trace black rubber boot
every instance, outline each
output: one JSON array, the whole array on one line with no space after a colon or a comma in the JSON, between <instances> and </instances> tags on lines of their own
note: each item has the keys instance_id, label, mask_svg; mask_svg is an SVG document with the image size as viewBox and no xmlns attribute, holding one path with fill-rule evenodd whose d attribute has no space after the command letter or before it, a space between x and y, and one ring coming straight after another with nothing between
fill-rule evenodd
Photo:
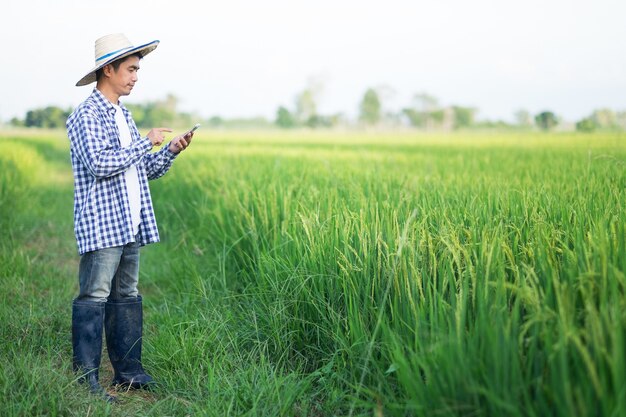
<instances>
[{"instance_id":1,"label":"black rubber boot","mask_svg":"<svg viewBox=\"0 0 626 417\"><path fill-rule=\"evenodd\" d=\"M155 383L152 377L144 372L141 361L143 316L141 295L135 298L129 298L107 301L105 309L105 323L106 341L109 357L114 369L113 385L119 385L134 388L150 389Z\"/></svg>"},{"instance_id":2,"label":"black rubber boot","mask_svg":"<svg viewBox=\"0 0 626 417\"><path fill-rule=\"evenodd\" d=\"M114 402L116 398L111 396L103 389L98 380L98 375L102 351L102 336L105 307L103 302L95 302L74 300L72 311L72 332L73 354L73 370L81 375L78 380L81 383L87 383L92 393L102 397L109 402Z\"/></svg>"}]
</instances>

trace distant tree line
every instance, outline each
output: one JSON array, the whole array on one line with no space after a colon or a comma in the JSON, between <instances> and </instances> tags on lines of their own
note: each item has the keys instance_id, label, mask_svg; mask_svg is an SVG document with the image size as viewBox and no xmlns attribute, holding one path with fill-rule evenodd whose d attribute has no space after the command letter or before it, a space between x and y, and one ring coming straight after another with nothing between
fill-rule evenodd
<instances>
[{"instance_id":1,"label":"distant tree line","mask_svg":"<svg viewBox=\"0 0 626 417\"><path fill-rule=\"evenodd\" d=\"M554 112L546 110L534 115L525 110L519 110L514 114L515 122L477 120L478 108L458 105L441 106L436 97L426 93L415 93L410 104L396 112L384 111L384 96L389 93L383 88L368 88L360 101L358 119L353 121L349 120L341 113L325 115L318 112L318 104L323 88L323 83L312 79L305 89L295 96L293 107L279 106L273 122L262 117L250 118L235 118L227 119L217 116L204 120L197 115L178 111L179 99L171 93L163 99L140 104L125 103L139 128L150 128L156 126L169 126L174 128L190 126L199 121L212 128L268 128L275 126L282 128L331 128L340 126L389 127L403 126L423 130L488 129L495 128L536 129L551 131L563 123ZM605 131L626 131L626 111L618 112L606 108L594 110L589 116L576 122L572 128L582 132ZM67 117L71 114L72 108L64 109L52 106L27 111L24 119L13 118L9 123L14 126L49 128L64 128Z\"/></svg>"},{"instance_id":2,"label":"distant tree line","mask_svg":"<svg viewBox=\"0 0 626 417\"><path fill-rule=\"evenodd\" d=\"M515 122L477 120L478 108L458 105L441 106L436 97L426 93L419 93L414 95L411 103L396 113L384 111L383 101L381 89L367 88L359 104L359 114L357 123L363 126L405 126L426 130L448 130L482 128L530 129L534 128L545 131L553 130L563 123L554 112L547 110L533 115L525 110L519 110L514 114ZM317 111L317 98L321 89L309 87L296 95L294 108L290 110L287 106L280 106L276 112L275 124L282 128L307 127L311 128L332 127L350 124L342 114L320 115ZM626 130L626 112L615 112L609 109L594 110L590 116L576 122L575 129L582 132Z\"/></svg>"},{"instance_id":3,"label":"distant tree line","mask_svg":"<svg viewBox=\"0 0 626 417\"><path fill-rule=\"evenodd\" d=\"M38 127L43 128L58 128L65 127L65 123L72 110L72 108L64 109L54 106L50 106L46 107L27 111L24 119L23 120L16 118L11 119L9 123L13 126Z\"/></svg>"},{"instance_id":4,"label":"distant tree line","mask_svg":"<svg viewBox=\"0 0 626 417\"><path fill-rule=\"evenodd\" d=\"M345 120L342 114L322 115L318 112L318 104L319 98L323 91L323 83L318 79L312 77L304 90L296 95L294 102L294 108L290 110L287 106L280 106L276 112L275 125L281 128L308 127L309 128L324 128L335 127L339 125L344 124Z\"/></svg>"},{"instance_id":5,"label":"distant tree line","mask_svg":"<svg viewBox=\"0 0 626 417\"><path fill-rule=\"evenodd\" d=\"M188 113L178 111L178 105L179 101L176 96L169 94L162 100L152 101L140 104L123 103L132 114L134 120L139 128L151 128L157 126L192 126L198 118ZM72 112L72 108L64 109L52 106L27 111L24 119L13 118L9 123L14 126L48 128L64 128L67 119Z\"/></svg>"},{"instance_id":6,"label":"distant tree line","mask_svg":"<svg viewBox=\"0 0 626 417\"><path fill-rule=\"evenodd\" d=\"M594 110L591 115L581 120L576 123L576 127L577 131L590 132L597 130L613 130L617 131L622 130L626 130L626 111L616 112L610 109L604 109Z\"/></svg>"}]
</instances>

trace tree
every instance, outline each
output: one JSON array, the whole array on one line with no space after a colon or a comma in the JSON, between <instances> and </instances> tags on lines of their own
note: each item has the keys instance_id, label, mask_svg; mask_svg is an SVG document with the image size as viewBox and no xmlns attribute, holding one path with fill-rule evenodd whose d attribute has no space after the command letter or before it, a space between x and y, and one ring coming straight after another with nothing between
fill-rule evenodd
<instances>
[{"instance_id":1,"label":"tree","mask_svg":"<svg viewBox=\"0 0 626 417\"><path fill-rule=\"evenodd\" d=\"M535 122L537 126L541 129L545 131L551 130L553 128L558 124L558 120L556 116L553 112L549 111L543 111L535 116Z\"/></svg>"},{"instance_id":2,"label":"tree","mask_svg":"<svg viewBox=\"0 0 626 417\"><path fill-rule=\"evenodd\" d=\"M429 120L433 122L437 125L441 125L443 122L445 118L446 112L442 109L438 109L440 110L435 110L428 113L427 115Z\"/></svg>"},{"instance_id":3,"label":"tree","mask_svg":"<svg viewBox=\"0 0 626 417\"><path fill-rule=\"evenodd\" d=\"M276 121L275 122L279 127L284 128L291 128L297 125L295 118L289 111L289 110L282 106L280 106L277 111Z\"/></svg>"},{"instance_id":4,"label":"tree","mask_svg":"<svg viewBox=\"0 0 626 417\"><path fill-rule=\"evenodd\" d=\"M336 113L329 116L328 115L328 119L330 123L330 127L336 127L341 125L345 125L347 122L346 118L343 113Z\"/></svg>"},{"instance_id":5,"label":"tree","mask_svg":"<svg viewBox=\"0 0 626 417\"><path fill-rule=\"evenodd\" d=\"M324 128L331 127L333 124L331 117L318 115L313 115L306 121L305 125L311 128Z\"/></svg>"},{"instance_id":6,"label":"tree","mask_svg":"<svg viewBox=\"0 0 626 417\"><path fill-rule=\"evenodd\" d=\"M416 113L413 114L413 121L419 121L419 127L431 128L442 123L445 115L439 107L438 99L435 97L425 92L414 94L413 99L414 108ZM418 113L420 117L416 117Z\"/></svg>"},{"instance_id":7,"label":"tree","mask_svg":"<svg viewBox=\"0 0 626 417\"><path fill-rule=\"evenodd\" d=\"M10 125L15 127L19 127L24 126L24 122L16 117L13 117L9 122Z\"/></svg>"},{"instance_id":8,"label":"tree","mask_svg":"<svg viewBox=\"0 0 626 417\"><path fill-rule=\"evenodd\" d=\"M423 112L421 112L413 108L405 108L401 111L407 118L411 126L418 127L423 127L425 123L426 118Z\"/></svg>"},{"instance_id":9,"label":"tree","mask_svg":"<svg viewBox=\"0 0 626 417\"><path fill-rule=\"evenodd\" d=\"M523 127L528 127L532 126L532 119L530 114L527 110L521 109L517 111L516 111L514 115L518 126Z\"/></svg>"},{"instance_id":10,"label":"tree","mask_svg":"<svg viewBox=\"0 0 626 417\"><path fill-rule=\"evenodd\" d=\"M44 117L42 109L31 110L27 111L25 119L25 123L24 123L26 127L43 127L43 121Z\"/></svg>"},{"instance_id":11,"label":"tree","mask_svg":"<svg viewBox=\"0 0 626 417\"><path fill-rule=\"evenodd\" d=\"M476 109L470 107L455 106L451 107L453 112L454 126L455 129L470 127L474 122L474 118L476 111Z\"/></svg>"},{"instance_id":12,"label":"tree","mask_svg":"<svg viewBox=\"0 0 626 417\"><path fill-rule=\"evenodd\" d=\"M612 110L606 108L602 109L597 109L592 113L591 118L595 123L597 127L605 129L613 129L618 126L617 120L616 113Z\"/></svg>"},{"instance_id":13,"label":"tree","mask_svg":"<svg viewBox=\"0 0 626 417\"><path fill-rule=\"evenodd\" d=\"M24 124L27 127L54 128L58 128L65 127L65 123L71 112L71 109L64 110L58 107L53 106L49 106L45 108L30 110L26 113Z\"/></svg>"},{"instance_id":14,"label":"tree","mask_svg":"<svg viewBox=\"0 0 626 417\"><path fill-rule=\"evenodd\" d=\"M172 94L168 94L164 100L160 100L144 103L146 104L129 104L125 103L125 105L132 114L136 125L141 128L150 128L161 125L170 125L175 121L180 121L180 116L177 112L178 98Z\"/></svg>"},{"instance_id":15,"label":"tree","mask_svg":"<svg viewBox=\"0 0 626 417\"><path fill-rule=\"evenodd\" d=\"M222 124L223 126L224 121L220 116L212 116L208 121L210 126L215 127L220 127Z\"/></svg>"},{"instance_id":16,"label":"tree","mask_svg":"<svg viewBox=\"0 0 626 417\"><path fill-rule=\"evenodd\" d=\"M438 107L438 102L437 98L425 92L421 92L423 93L418 93L414 95L413 100L417 108L423 112L428 113L437 109Z\"/></svg>"},{"instance_id":17,"label":"tree","mask_svg":"<svg viewBox=\"0 0 626 417\"><path fill-rule=\"evenodd\" d=\"M370 88L365 93L360 105L360 119L366 123L372 125L376 124L380 121L381 115L381 103L379 97L377 93L374 89Z\"/></svg>"},{"instance_id":18,"label":"tree","mask_svg":"<svg viewBox=\"0 0 626 417\"><path fill-rule=\"evenodd\" d=\"M315 124L318 115L317 110L317 103L324 90L325 80L325 75L316 75L308 78L307 83L307 87L295 97L295 116L298 122L307 125Z\"/></svg>"},{"instance_id":19,"label":"tree","mask_svg":"<svg viewBox=\"0 0 626 417\"><path fill-rule=\"evenodd\" d=\"M576 130L582 132L593 132L598 127L597 124L593 118L589 117L581 120L576 123Z\"/></svg>"},{"instance_id":20,"label":"tree","mask_svg":"<svg viewBox=\"0 0 626 417\"><path fill-rule=\"evenodd\" d=\"M623 112L617 112L616 115L616 120L617 128L619 129L626 130L626 111L621 111Z\"/></svg>"},{"instance_id":21,"label":"tree","mask_svg":"<svg viewBox=\"0 0 626 417\"><path fill-rule=\"evenodd\" d=\"M315 99L314 94L310 89L306 89L296 96L296 115L297 119L301 122L306 122L311 118L317 115L317 107Z\"/></svg>"},{"instance_id":22,"label":"tree","mask_svg":"<svg viewBox=\"0 0 626 417\"><path fill-rule=\"evenodd\" d=\"M131 113L133 119L138 127L147 127L145 122L146 114L146 109L144 105L134 104L125 104L125 106Z\"/></svg>"}]
</instances>

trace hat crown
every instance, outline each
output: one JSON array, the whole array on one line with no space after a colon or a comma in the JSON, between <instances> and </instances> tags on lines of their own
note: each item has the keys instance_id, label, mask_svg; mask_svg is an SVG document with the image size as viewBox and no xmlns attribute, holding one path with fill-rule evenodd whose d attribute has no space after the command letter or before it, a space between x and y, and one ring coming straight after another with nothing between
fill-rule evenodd
<instances>
[{"instance_id":1,"label":"hat crown","mask_svg":"<svg viewBox=\"0 0 626 417\"><path fill-rule=\"evenodd\" d=\"M100 38L95 41L95 61L96 65L105 58L122 52L125 50L133 48L133 46L123 33L118 33L116 34L110 34Z\"/></svg>"}]
</instances>

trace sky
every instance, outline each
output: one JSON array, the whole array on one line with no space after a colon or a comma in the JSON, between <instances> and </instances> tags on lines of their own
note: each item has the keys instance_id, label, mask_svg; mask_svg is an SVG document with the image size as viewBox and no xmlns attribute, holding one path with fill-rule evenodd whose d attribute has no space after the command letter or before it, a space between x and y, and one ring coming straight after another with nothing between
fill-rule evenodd
<instances>
[{"instance_id":1,"label":"sky","mask_svg":"<svg viewBox=\"0 0 626 417\"><path fill-rule=\"evenodd\" d=\"M135 46L159 39L159 48L142 60L138 83L125 102L136 103L162 99L169 93L179 98L179 109L203 116L274 118L279 105L293 109L296 95L313 84L318 85L318 113L327 114L342 113L348 117L356 117L362 96L369 87L381 92L385 111L394 111L414 105L413 97L420 92L435 96L441 106L458 105L478 108L477 119L514 121L514 112L523 109L533 114L549 109L569 122L581 119L600 107L626 112L626 1L622 0L473 0L404 1L332 0L301 1L297 0L230 1L149 0L24 0L3 2L0 8L0 53L0 121L14 117L23 118L27 110L46 106L75 107L89 95L94 85L76 88L74 84L94 67L94 41L102 35L123 32Z\"/></svg>"}]
</instances>

